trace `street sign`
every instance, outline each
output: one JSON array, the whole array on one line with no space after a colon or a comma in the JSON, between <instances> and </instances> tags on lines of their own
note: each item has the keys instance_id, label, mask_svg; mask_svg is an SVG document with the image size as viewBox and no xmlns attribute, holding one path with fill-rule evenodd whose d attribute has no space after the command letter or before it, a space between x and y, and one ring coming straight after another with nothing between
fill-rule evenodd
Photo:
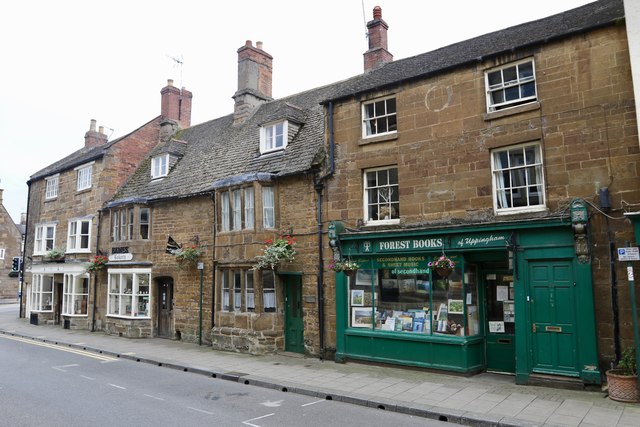
<instances>
[{"instance_id":1,"label":"street sign","mask_svg":"<svg viewBox=\"0 0 640 427\"><path fill-rule=\"evenodd\" d=\"M623 248L618 248L618 261L640 261L640 252L638 247L627 247Z\"/></svg>"}]
</instances>

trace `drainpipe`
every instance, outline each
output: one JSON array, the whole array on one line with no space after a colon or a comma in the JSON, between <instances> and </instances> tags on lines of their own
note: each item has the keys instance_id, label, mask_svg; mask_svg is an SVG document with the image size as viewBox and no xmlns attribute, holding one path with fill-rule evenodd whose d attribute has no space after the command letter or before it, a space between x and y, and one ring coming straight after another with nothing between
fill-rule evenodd
<instances>
[{"instance_id":1,"label":"drainpipe","mask_svg":"<svg viewBox=\"0 0 640 427\"><path fill-rule=\"evenodd\" d=\"M318 272L317 281L319 336L320 354L320 358L323 359L325 355L325 350L324 305L325 301L324 294L324 266L323 243L322 200L322 193L325 187L323 182L328 178L332 176L335 170L335 147L333 121L333 102L329 102L328 107L329 147L329 171L317 180L314 177L314 187L317 193L317 221L318 229L317 233L318 249Z\"/></svg>"},{"instance_id":2,"label":"drainpipe","mask_svg":"<svg viewBox=\"0 0 640 427\"><path fill-rule=\"evenodd\" d=\"M24 268L26 261L26 251L28 238L29 224L29 210L31 190L31 181L27 182L28 187L27 208L25 222L25 228L24 243L22 249L22 262L20 266L19 275L19 318L26 316L26 312L23 313L23 304L24 282Z\"/></svg>"},{"instance_id":3,"label":"drainpipe","mask_svg":"<svg viewBox=\"0 0 640 427\"><path fill-rule=\"evenodd\" d=\"M618 300L617 278L616 267L616 254L617 254L610 224L608 217L605 214L605 219L607 226L607 233L609 241L610 274L611 280L611 302L613 319L614 349L616 361L620 360L621 355L620 326Z\"/></svg>"},{"instance_id":4,"label":"drainpipe","mask_svg":"<svg viewBox=\"0 0 640 427\"><path fill-rule=\"evenodd\" d=\"M97 271L93 271L93 299L94 299L92 307L92 313L91 332L95 332L96 305L97 303ZM99 210L98 213L97 229L96 242L96 255L99 255L100 229L102 210Z\"/></svg>"},{"instance_id":5,"label":"drainpipe","mask_svg":"<svg viewBox=\"0 0 640 427\"><path fill-rule=\"evenodd\" d=\"M217 225L217 215L215 199L216 197L216 193L214 189L211 199L213 207L214 217L212 235L212 276L211 289L212 293L211 310L211 329L213 329L215 325L215 294L216 262L216 241L217 233L216 235Z\"/></svg>"}]
</instances>

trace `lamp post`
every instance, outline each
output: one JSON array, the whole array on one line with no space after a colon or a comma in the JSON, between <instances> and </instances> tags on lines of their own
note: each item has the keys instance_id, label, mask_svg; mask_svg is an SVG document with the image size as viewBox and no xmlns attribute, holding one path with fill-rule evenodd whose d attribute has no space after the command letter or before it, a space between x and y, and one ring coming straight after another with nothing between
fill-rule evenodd
<instances>
[{"instance_id":1,"label":"lamp post","mask_svg":"<svg viewBox=\"0 0 640 427\"><path fill-rule=\"evenodd\" d=\"M199 345L202 345L202 340L203 318L203 277L204 263L198 261L197 268L200 272L200 283L199 306Z\"/></svg>"}]
</instances>

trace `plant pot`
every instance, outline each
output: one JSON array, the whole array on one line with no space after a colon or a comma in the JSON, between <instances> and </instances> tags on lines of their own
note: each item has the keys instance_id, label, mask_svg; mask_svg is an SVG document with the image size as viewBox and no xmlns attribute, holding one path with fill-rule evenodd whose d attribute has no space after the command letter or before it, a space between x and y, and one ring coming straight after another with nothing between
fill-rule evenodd
<instances>
[{"instance_id":1,"label":"plant pot","mask_svg":"<svg viewBox=\"0 0 640 427\"><path fill-rule=\"evenodd\" d=\"M637 386L637 375L630 375L624 374L624 371L620 369L612 369L606 372L609 396L613 400L623 402L635 403L640 402L640 395Z\"/></svg>"},{"instance_id":2,"label":"plant pot","mask_svg":"<svg viewBox=\"0 0 640 427\"><path fill-rule=\"evenodd\" d=\"M448 268L435 268L436 273L440 276L444 278L448 277L451 274L453 270Z\"/></svg>"},{"instance_id":3,"label":"plant pot","mask_svg":"<svg viewBox=\"0 0 640 427\"><path fill-rule=\"evenodd\" d=\"M344 273L350 278L354 278L357 274L357 270L344 270Z\"/></svg>"}]
</instances>

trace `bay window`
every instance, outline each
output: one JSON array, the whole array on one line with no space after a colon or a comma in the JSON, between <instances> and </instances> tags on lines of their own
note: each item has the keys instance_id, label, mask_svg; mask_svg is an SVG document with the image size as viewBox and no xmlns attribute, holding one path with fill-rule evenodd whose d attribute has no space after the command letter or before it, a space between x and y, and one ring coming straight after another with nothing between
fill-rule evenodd
<instances>
[{"instance_id":1,"label":"bay window","mask_svg":"<svg viewBox=\"0 0 640 427\"><path fill-rule=\"evenodd\" d=\"M63 283L63 289L62 312L64 315L75 316L86 316L88 312L89 274L76 275L72 274L64 274Z\"/></svg>"},{"instance_id":2,"label":"bay window","mask_svg":"<svg viewBox=\"0 0 640 427\"><path fill-rule=\"evenodd\" d=\"M263 187L262 190L263 216L263 228L275 228L275 196L273 187Z\"/></svg>"},{"instance_id":3,"label":"bay window","mask_svg":"<svg viewBox=\"0 0 640 427\"><path fill-rule=\"evenodd\" d=\"M108 316L130 318L150 318L150 269L114 269L108 271Z\"/></svg>"},{"instance_id":4,"label":"bay window","mask_svg":"<svg viewBox=\"0 0 640 427\"><path fill-rule=\"evenodd\" d=\"M54 292L53 283L54 279L53 275L37 274L34 273L32 277L31 296L30 305L31 303L31 311L45 312L49 312L53 311L53 302Z\"/></svg>"}]
</instances>

